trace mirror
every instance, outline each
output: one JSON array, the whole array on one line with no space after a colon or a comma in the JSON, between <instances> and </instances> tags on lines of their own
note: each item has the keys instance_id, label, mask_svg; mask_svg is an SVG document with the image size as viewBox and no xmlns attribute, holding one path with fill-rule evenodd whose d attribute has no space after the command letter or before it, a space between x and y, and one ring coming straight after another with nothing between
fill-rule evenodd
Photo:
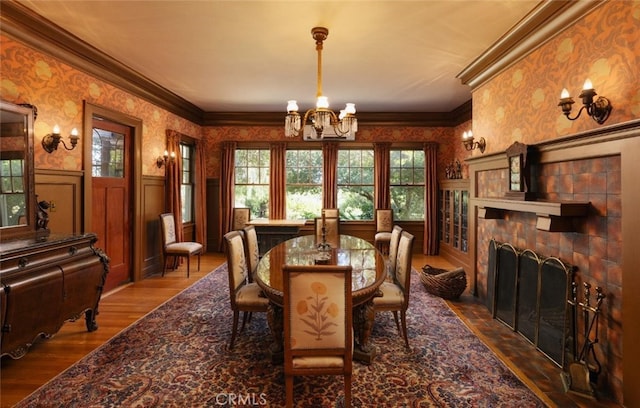
<instances>
[{"instance_id":1,"label":"mirror","mask_svg":"<svg viewBox=\"0 0 640 408\"><path fill-rule=\"evenodd\" d=\"M30 105L17 105L0 100L0 237L2 241L19 238L26 237L35 231L34 165L33 134L33 124L35 117L36 108Z\"/></svg>"}]
</instances>

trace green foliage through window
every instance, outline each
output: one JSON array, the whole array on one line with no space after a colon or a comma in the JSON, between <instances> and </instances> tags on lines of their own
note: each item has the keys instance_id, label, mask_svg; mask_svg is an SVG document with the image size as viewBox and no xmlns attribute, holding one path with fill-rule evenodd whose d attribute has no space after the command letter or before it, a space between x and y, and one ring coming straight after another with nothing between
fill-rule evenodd
<instances>
[{"instance_id":1,"label":"green foliage through window","mask_svg":"<svg viewBox=\"0 0 640 408\"><path fill-rule=\"evenodd\" d=\"M321 213L322 203L322 185L323 175L322 171L323 159L321 150L287 150L286 155L286 214L288 219L312 219L316 217Z\"/></svg>"},{"instance_id":2,"label":"green foliage through window","mask_svg":"<svg viewBox=\"0 0 640 408\"><path fill-rule=\"evenodd\" d=\"M251 219L262 218L268 218L269 187L270 171L270 153L268 149L237 149L235 153L235 207L245 207L250 208Z\"/></svg>"},{"instance_id":3,"label":"green foliage through window","mask_svg":"<svg viewBox=\"0 0 640 408\"><path fill-rule=\"evenodd\" d=\"M400 221L411 221L424 220L425 214L425 205L424 201L425 189L425 158L423 150L392 150L390 153L390 185L391 207L394 211L394 219Z\"/></svg>"},{"instance_id":4,"label":"green foliage through window","mask_svg":"<svg viewBox=\"0 0 640 408\"><path fill-rule=\"evenodd\" d=\"M374 154L372 149L366 149L358 150L355 149L351 150L338 150L337 179L337 202L341 219L350 220L373 220L374 216Z\"/></svg>"}]
</instances>

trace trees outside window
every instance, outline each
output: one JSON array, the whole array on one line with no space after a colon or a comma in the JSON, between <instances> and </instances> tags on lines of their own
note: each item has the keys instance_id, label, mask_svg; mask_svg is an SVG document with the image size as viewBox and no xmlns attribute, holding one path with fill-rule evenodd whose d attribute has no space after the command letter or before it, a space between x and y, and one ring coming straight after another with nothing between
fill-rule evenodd
<instances>
[{"instance_id":1,"label":"trees outside window","mask_svg":"<svg viewBox=\"0 0 640 408\"><path fill-rule=\"evenodd\" d=\"M322 204L322 186L323 176L322 167L323 163L322 150L287 150L286 155L286 217L289 219L313 219L321 214Z\"/></svg>"},{"instance_id":2,"label":"trees outside window","mask_svg":"<svg viewBox=\"0 0 640 408\"><path fill-rule=\"evenodd\" d=\"M398 221L419 221L424 220L425 214L425 156L423 150L391 150L390 155L390 184L391 206L394 211L394 219Z\"/></svg>"},{"instance_id":3,"label":"trees outside window","mask_svg":"<svg viewBox=\"0 0 640 408\"><path fill-rule=\"evenodd\" d=\"M269 196L270 164L270 153L268 149L263 148L259 149L237 149L235 155L235 188L234 207L250 207L251 219L264 218L269 218L268 208Z\"/></svg>"},{"instance_id":4,"label":"trees outside window","mask_svg":"<svg viewBox=\"0 0 640 408\"><path fill-rule=\"evenodd\" d=\"M373 220L374 216L374 154L373 149L349 149L349 150L338 150L337 179L337 204L340 211L340 215L341 219L350 220Z\"/></svg>"}]
</instances>

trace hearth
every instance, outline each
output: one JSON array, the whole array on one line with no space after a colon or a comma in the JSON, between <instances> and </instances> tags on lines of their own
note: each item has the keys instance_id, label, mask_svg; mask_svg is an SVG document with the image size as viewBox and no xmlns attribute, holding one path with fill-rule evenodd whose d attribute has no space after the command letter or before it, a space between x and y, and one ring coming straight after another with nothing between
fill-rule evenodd
<instances>
[{"instance_id":1,"label":"hearth","mask_svg":"<svg viewBox=\"0 0 640 408\"><path fill-rule=\"evenodd\" d=\"M520 334L559 367L564 367L566 363L566 354L575 355L575 321L571 317L568 301L571 291L575 268L554 257L542 257L530 249L521 250L508 243L501 243L491 239L489 246L487 297L487 306L495 318Z\"/></svg>"}]
</instances>

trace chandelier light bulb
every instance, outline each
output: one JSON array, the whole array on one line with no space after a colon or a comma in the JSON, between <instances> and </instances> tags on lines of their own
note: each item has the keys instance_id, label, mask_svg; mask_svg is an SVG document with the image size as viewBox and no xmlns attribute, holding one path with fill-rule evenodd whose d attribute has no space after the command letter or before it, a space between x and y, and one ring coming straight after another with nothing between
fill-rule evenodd
<instances>
[{"instance_id":1,"label":"chandelier light bulb","mask_svg":"<svg viewBox=\"0 0 640 408\"><path fill-rule=\"evenodd\" d=\"M297 112L298 110L298 106L296 100L289 100L287 106L287 112Z\"/></svg>"},{"instance_id":2,"label":"chandelier light bulb","mask_svg":"<svg viewBox=\"0 0 640 408\"><path fill-rule=\"evenodd\" d=\"M330 107L329 106L328 97L324 96L318 96L317 99L316 107L318 108L322 108L326 109Z\"/></svg>"}]
</instances>

